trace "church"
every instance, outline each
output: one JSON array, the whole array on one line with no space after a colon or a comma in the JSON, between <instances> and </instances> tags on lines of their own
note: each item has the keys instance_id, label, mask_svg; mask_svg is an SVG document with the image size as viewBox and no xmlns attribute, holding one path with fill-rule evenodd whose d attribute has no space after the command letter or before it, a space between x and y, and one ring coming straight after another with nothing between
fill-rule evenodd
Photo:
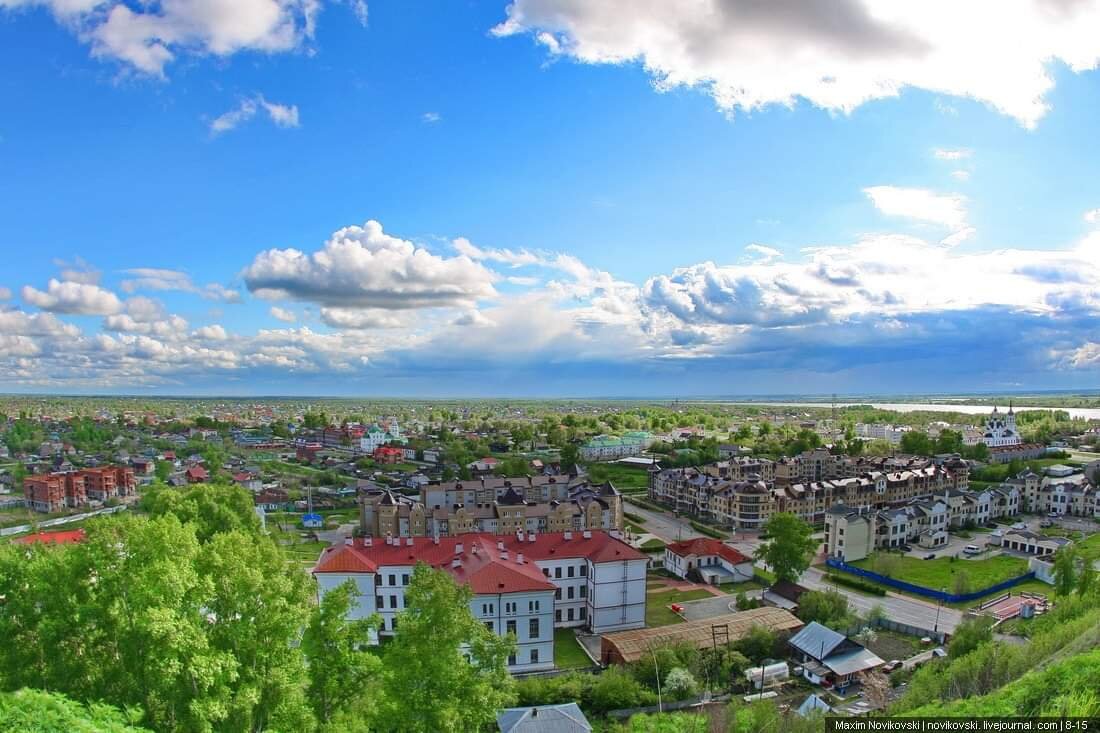
<instances>
[{"instance_id":1,"label":"church","mask_svg":"<svg viewBox=\"0 0 1100 733\"><path fill-rule=\"evenodd\" d=\"M1022 440L1017 429L1015 414L1010 402L1007 413L1000 413L995 405L992 412L987 418L982 441L989 447L999 447L1020 445Z\"/></svg>"}]
</instances>

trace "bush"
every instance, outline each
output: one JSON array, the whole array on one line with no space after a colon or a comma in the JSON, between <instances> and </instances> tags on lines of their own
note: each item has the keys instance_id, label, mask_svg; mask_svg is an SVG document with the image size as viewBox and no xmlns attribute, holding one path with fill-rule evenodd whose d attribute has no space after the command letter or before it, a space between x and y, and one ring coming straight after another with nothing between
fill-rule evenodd
<instances>
[{"instance_id":1,"label":"bush","mask_svg":"<svg viewBox=\"0 0 1100 733\"><path fill-rule=\"evenodd\" d=\"M602 715L611 710L646 706L656 704L657 696L655 692L647 688L628 671L620 667L612 667L599 675L575 672L550 678L533 677L519 680L516 685L518 704L522 706L531 706L560 703L569 700L577 701L587 714Z\"/></svg>"},{"instance_id":2,"label":"bush","mask_svg":"<svg viewBox=\"0 0 1100 733\"><path fill-rule=\"evenodd\" d=\"M695 679L691 672L682 667L676 667L669 672L665 680L664 689L670 698L676 700L686 699L694 696L697 691L697 684Z\"/></svg>"},{"instance_id":3,"label":"bush","mask_svg":"<svg viewBox=\"0 0 1100 733\"><path fill-rule=\"evenodd\" d=\"M725 539L726 535L710 526L693 520L689 522L692 528L704 535L716 539Z\"/></svg>"},{"instance_id":4,"label":"bush","mask_svg":"<svg viewBox=\"0 0 1100 733\"><path fill-rule=\"evenodd\" d=\"M855 578L831 573L825 575L825 581L877 596L886 596L886 591L877 585Z\"/></svg>"}]
</instances>

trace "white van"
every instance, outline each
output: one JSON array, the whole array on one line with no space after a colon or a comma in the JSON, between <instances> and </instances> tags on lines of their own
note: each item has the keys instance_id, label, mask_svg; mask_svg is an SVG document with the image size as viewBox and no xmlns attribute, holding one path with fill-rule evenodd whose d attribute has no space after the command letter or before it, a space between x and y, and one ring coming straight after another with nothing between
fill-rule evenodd
<instances>
[{"instance_id":1,"label":"white van","mask_svg":"<svg viewBox=\"0 0 1100 733\"><path fill-rule=\"evenodd\" d=\"M964 553L968 555L975 555L980 554L981 550L978 546L971 544L964 547Z\"/></svg>"}]
</instances>

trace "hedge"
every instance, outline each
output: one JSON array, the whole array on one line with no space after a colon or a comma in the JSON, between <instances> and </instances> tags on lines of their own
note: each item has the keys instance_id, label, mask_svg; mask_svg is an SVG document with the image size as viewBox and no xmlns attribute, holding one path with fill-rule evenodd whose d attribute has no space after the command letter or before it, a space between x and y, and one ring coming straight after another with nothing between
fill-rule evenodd
<instances>
[{"instance_id":1,"label":"hedge","mask_svg":"<svg viewBox=\"0 0 1100 733\"><path fill-rule=\"evenodd\" d=\"M690 523L691 527L697 531L709 537L716 539L725 539L726 535L708 525L692 520Z\"/></svg>"},{"instance_id":2,"label":"hedge","mask_svg":"<svg viewBox=\"0 0 1100 733\"><path fill-rule=\"evenodd\" d=\"M879 586L874 584L862 581L856 578L852 578L830 573L824 576L826 581L878 596L886 596L886 591Z\"/></svg>"}]
</instances>

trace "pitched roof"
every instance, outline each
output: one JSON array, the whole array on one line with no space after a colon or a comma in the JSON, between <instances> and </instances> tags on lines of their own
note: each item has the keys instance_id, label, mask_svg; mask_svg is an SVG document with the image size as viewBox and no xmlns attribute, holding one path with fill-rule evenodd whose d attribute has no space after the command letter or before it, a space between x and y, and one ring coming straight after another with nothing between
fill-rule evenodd
<instances>
[{"instance_id":1,"label":"pitched roof","mask_svg":"<svg viewBox=\"0 0 1100 733\"><path fill-rule=\"evenodd\" d=\"M790 645L818 660L826 659L829 655L847 640L845 636L815 621L807 625L789 640Z\"/></svg>"},{"instance_id":2,"label":"pitched roof","mask_svg":"<svg viewBox=\"0 0 1100 733\"><path fill-rule=\"evenodd\" d=\"M85 529L75 529L77 530L46 532L39 532L14 539L12 543L23 544L68 544L82 542L85 538Z\"/></svg>"},{"instance_id":3,"label":"pitched roof","mask_svg":"<svg viewBox=\"0 0 1100 733\"><path fill-rule=\"evenodd\" d=\"M501 733L589 733L593 729L576 703L505 709L498 714L497 723Z\"/></svg>"},{"instance_id":4,"label":"pitched roof","mask_svg":"<svg viewBox=\"0 0 1100 733\"><path fill-rule=\"evenodd\" d=\"M586 558L594 562L647 559L643 553L601 531L591 531L587 538L581 532L536 534L533 542L526 533L521 541L517 535L496 535L476 533L434 539L429 537L397 538L390 543L377 539L358 539L323 550L313 573L376 573L382 566L411 566L421 562L447 571L460 582L468 584L477 593L519 592L525 590L551 590L555 588L532 561L559 558Z\"/></svg>"},{"instance_id":5,"label":"pitched roof","mask_svg":"<svg viewBox=\"0 0 1100 733\"><path fill-rule=\"evenodd\" d=\"M718 556L735 565L751 561L744 554L716 539L708 538L697 538L668 544L667 549L674 554L683 557L691 555L698 556Z\"/></svg>"}]
</instances>

